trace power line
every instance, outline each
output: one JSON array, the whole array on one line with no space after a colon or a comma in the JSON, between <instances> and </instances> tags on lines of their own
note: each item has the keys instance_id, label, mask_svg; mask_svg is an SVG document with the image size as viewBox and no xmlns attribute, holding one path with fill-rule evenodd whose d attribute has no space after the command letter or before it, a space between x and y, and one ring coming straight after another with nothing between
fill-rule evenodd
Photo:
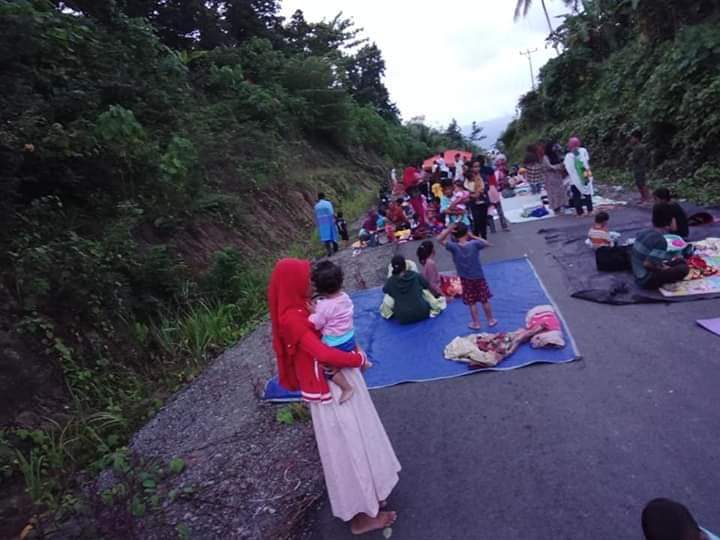
<instances>
[{"instance_id":1,"label":"power line","mask_svg":"<svg viewBox=\"0 0 720 540\"><path fill-rule=\"evenodd\" d=\"M520 51L521 56L527 56L528 58L530 70L531 81L533 92L536 88L535 83L535 79L532 61L532 54L538 52L538 49L529 50L531 49L527 49L524 51Z\"/></svg>"}]
</instances>

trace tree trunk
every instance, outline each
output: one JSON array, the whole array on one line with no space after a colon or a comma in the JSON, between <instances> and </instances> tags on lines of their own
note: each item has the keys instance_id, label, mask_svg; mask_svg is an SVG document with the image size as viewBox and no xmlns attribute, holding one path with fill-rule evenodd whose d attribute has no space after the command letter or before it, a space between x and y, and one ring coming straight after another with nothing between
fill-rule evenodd
<instances>
[{"instance_id":1,"label":"tree trunk","mask_svg":"<svg viewBox=\"0 0 720 540\"><path fill-rule=\"evenodd\" d=\"M549 29L550 35L554 34L554 29L552 25L548 10L546 4L545 0L541 0L542 8L544 12ZM553 46L558 56L560 55L560 51L556 42Z\"/></svg>"},{"instance_id":2,"label":"tree trunk","mask_svg":"<svg viewBox=\"0 0 720 540\"><path fill-rule=\"evenodd\" d=\"M542 7L544 12L549 29L550 34L553 34L554 30L553 26L552 25L548 10L547 9L545 0L541 0Z\"/></svg>"}]
</instances>

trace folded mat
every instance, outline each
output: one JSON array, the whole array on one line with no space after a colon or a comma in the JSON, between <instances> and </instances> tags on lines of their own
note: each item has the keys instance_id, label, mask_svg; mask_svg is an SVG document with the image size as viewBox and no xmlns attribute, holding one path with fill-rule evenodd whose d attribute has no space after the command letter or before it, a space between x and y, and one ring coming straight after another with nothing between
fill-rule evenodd
<instances>
[{"instance_id":1,"label":"folded mat","mask_svg":"<svg viewBox=\"0 0 720 540\"><path fill-rule=\"evenodd\" d=\"M422 382L464 376L485 369L471 369L466 365L444 359L443 352L447 344L457 336L473 333L468 327L470 310L459 300L450 301L449 308L438 317L410 325L401 325L393 321L383 320L378 311L383 295L379 288L352 294L355 310L355 328L357 340L375 365L364 374L370 389L386 387L406 382ZM500 324L491 331L511 331L524 326L526 313L534 306L553 303L529 261L524 258L488 264L485 268L486 277L494 296L492 303L495 316ZM523 345L511 356L496 367L488 370L498 371L509 370L537 363L565 363L580 358L568 327L562 322L566 345L564 349L531 349L529 345ZM298 395L287 391L273 378L266 385L264 398L271 401L292 401L298 399Z\"/></svg>"},{"instance_id":2,"label":"folded mat","mask_svg":"<svg viewBox=\"0 0 720 540\"><path fill-rule=\"evenodd\" d=\"M617 305L660 302L679 302L718 298L720 294L710 294L666 297L656 290L650 291L640 288L636 283L631 272L601 272L596 269L595 252L585 244L592 218L577 218L578 225L538 230L552 249L552 256L560 265L564 272L571 297L602 303ZM648 227L651 219L649 209L629 207L610 210L610 230L621 233L621 241L632 238L640 231ZM709 237L720 236L720 223L715 223L694 227L690 231L690 241L696 241Z\"/></svg>"},{"instance_id":3,"label":"folded mat","mask_svg":"<svg viewBox=\"0 0 720 540\"><path fill-rule=\"evenodd\" d=\"M714 334L720 336L720 318L713 319L706 319L698 320L697 323L701 326Z\"/></svg>"}]
</instances>

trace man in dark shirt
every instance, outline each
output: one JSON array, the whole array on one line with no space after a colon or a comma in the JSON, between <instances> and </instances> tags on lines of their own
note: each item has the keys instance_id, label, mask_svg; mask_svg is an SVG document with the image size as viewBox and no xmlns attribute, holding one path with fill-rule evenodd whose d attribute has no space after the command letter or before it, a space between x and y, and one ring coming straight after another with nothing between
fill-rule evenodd
<instances>
[{"instance_id":1,"label":"man in dark shirt","mask_svg":"<svg viewBox=\"0 0 720 540\"><path fill-rule=\"evenodd\" d=\"M647 183L647 170L649 163L649 154L647 148L642 142L642 131L636 130L631 133L630 142L631 148L630 161L631 169L638 189L640 193L640 203L648 203L650 198Z\"/></svg>"},{"instance_id":2,"label":"man in dark shirt","mask_svg":"<svg viewBox=\"0 0 720 540\"><path fill-rule=\"evenodd\" d=\"M687 216L685 212L679 203L672 201L670 191L666 188L662 187L655 190L653 194L656 203L664 203L668 205L672 208L674 222L671 231L685 239L689 236L689 224Z\"/></svg>"},{"instance_id":3,"label":"man in dark shirt","mask_svg":"<svg viewBox=\"0 0 720 540\"><path fill-rule=\"evenodd\" d=\"M666 284L681 281L689 272L688 265L682 257L676 257L668 252L668 245L664 235L671 231L673 220L673 210L668 204L663 203L654 205L652 219L654 228L641 231L637 236L633 245L631 256L632 267L635 278L638 284L645 289L656 289Z\"/></svg>"}]
</instances>

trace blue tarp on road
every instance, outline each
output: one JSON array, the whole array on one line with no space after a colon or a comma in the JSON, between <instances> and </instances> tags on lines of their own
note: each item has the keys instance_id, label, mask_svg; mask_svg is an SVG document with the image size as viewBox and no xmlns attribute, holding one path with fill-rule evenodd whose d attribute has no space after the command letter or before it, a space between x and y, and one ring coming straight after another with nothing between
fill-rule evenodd
<instances>
[{"instance_id":1,"label":"blue tarp on road","mask_svg":"<svg viewBox=\"0 0 720 540\"><path fill-rule=\"evenodd\" d=\"M563 326L566 342L565 349L533 349L524 344L511 356L493 369L469 369L466 364L445 360L443 354L445 346L456 337L473 333L468 329L469 311L460 299L452 301L446 311L436 318L410 325L404 325L382 319L378 309L384 296L380 288L352 294L355 310L355 328L357 341L373 362L373 367L364 374L371 390L408 382L422 382L462 376L481 371L500 371L514 369L536 363L566 363L580 358L575 344L564 321ZM529 261L523 258L484 265L486 277L494 297L491 302L498 325L492 332L512 331L525 325L525 315L534 305L553 304ZM264 398L271 401L290 401L298 399L298 395L287 391L273 378L266 385ZM487 331L486 324L482 331Z\"/></svg>"}]
</instances>

